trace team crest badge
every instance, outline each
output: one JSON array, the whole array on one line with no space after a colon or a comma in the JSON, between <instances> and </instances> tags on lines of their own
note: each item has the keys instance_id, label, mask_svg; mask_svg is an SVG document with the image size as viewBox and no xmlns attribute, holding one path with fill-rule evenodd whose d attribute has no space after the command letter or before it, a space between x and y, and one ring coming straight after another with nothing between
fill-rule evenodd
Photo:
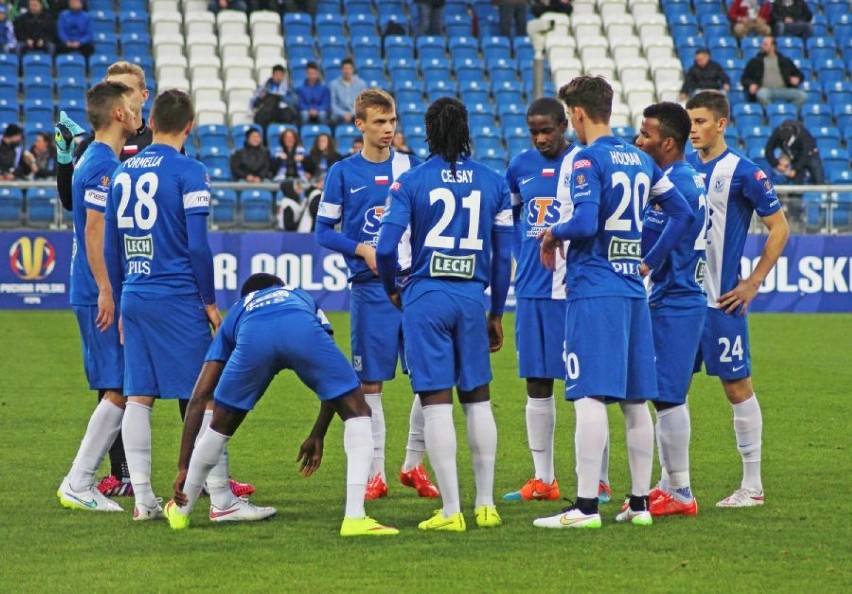
<instances>
[{"instance_id":1,"label":"team crest badge","mask_svg":"<svg viewBox=\"0 0 852 594\"><path fill-rule=\"evenodd\" d=\"M724 190L725 184L725 180L720 178L716 180L714 186L714 190L717 192L721 192Z\"/></svg>"},{"instance_id":2,"label":"team crest badge","mask_svg":"<svg viewBox=\"0 0 852 594\"><path fill-rule=\"evenodd\" d=\"M101 180L101 186L105 186L103 187L109 186L110 182L110 177L108 176L102 176Z\"/></svg>"},{"instance_id":3,"label":"team crest badge","mask_svg":"<svg viewBox=\"0 0 852 594\"><path fill-rule=\"evenodd\" d=\"M586 183L586 179L584 174L581 173L576 176L576 181L577 185L582 185Z\"/></svg>"}]
</instances>

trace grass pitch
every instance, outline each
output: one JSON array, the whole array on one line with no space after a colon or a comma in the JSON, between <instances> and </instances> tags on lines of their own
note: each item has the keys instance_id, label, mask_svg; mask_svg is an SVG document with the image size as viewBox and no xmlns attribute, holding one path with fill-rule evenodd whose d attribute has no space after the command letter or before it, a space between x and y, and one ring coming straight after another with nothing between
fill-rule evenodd
<instances>
[{"instance_id":1,"label":"grass pitch","mask_svg":"<svg viewBox=\"0 0 852 594\"><path fill-rule=\"evenodd\" d=\"M205 501L198 504L190 530L174 534L163 521L135 525L130 514L88 514L61 509L54 494L73 458L96 399L85 387L75 320L70 312L0 312L0 469L4 487L0 495L0 591L185 591L208 590L273 591L341 590L379 592L509 591L800 592L848 592L852 587L848 495L850 484L849 429L852 376L852 315L753 315L751 321L755 382L764 417L764 479L768 503L760 509L720 510L713 505L739 485L741 467L731 427L731 412L717 380L698 374L689 397L693 422L692 477L701 512L695 518L661 518L649 529L615 524L618 502L601 507L605 527L598 531L545 531L531 527L533 518L557 512L562 503L502 503L499 496L522 485L532 471L524 424L525 385L516 377L510 315L506 319L507 345L493 360L495 378L492 389L499 439L495 492L505 526L492 530L477 530L472 513L474 488L461 411L456 407L462 501L470 530L464 534L420 533L415 526L440 506L391 481L389 498L367 504L367 513L402 530L398 538L344 539L337 536L343 508L345 474L341 423L335 422L327 438L322 469L308 480L298 476L295 455L315 416L318 401L289 373L281 374L230 444L234 477L256 484L255 501L278 507L278 516L266 523L217 526L207 521ZM176 403L162 402L154 408L153 483L158 494L168 499L174 474L180 427ZM394 478L404 456L410 396L404 377L386 385L384 403L388 426L387 471ZM557 403L557 474L564 496L574 497L572 406ZM611 481L617 495L629 491L622 418L617 408L611 408ZM332 315L339 345L348 350L348 315ZM119 498L126 509L132 509L132 499Z\"/></svg>"}]
</instances>

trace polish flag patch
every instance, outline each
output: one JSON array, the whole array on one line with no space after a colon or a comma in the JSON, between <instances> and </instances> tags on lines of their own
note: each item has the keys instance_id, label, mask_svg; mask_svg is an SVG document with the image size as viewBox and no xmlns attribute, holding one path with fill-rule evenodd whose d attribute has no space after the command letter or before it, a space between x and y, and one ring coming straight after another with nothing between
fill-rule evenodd
<instances>
[{"instance_id":1,"label":"polish flag patch","mask_svg":"<svg viewBox=\"0 0 852 594\"><path fill-rule=\"evenodd\" d=\"M125 145L123 148L123 153L126 155L130 156L134 155L139 152L139 148L138 145Z\"/></svg>"},{"instance_id":2,"label":"polish flag patch","mask_svg":"<svg viewBox=\"0 0 852 594\"><path fill-rule=\"evenodd\" d=\"M542 177L553 177L555 174L555 169L553 168L544 168L541 173Z\"/></svg>"},{"instance_id":3,"label":"polish flag patch","mask_svg":"<svg viewBox=\"0 0 852 594\"><path fill-rule=\"evenodd\" d=\"M376 185L387 185L390 183L389 176L375 176L374 180Z\"/></svg>"}]
</instances>

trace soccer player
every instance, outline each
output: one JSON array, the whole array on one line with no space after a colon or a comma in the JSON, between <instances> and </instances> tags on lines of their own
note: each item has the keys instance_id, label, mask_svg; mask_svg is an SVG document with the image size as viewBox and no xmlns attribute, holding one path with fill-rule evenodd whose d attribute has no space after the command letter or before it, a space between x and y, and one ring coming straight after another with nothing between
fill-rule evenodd
<instances>
[{"instance_id":1,"label":"soccer player","mask_svg":"<svg viewBox=\"0 0 852 594\"><path fill-rule=\"evenodd\" d=\"M540 232L542 262L553 269L556 249L566 240L571 240L567 261L565 346L566 374L565 398L574 402L576 417L575 447L578 482L576 503L554 516L536 519L533 525L546 528L600 528L601 520L598 510L599 475L609 428L605 400L618 401L625 417L628 458L632 482L629 504L615 519L648 526L654 522L648 509L653 449L653 426L646 400L658 397L650 316L642 276L657 268L694 218L687 203L655 163L644 153L612 136L610 121L613 90L603 77L579 76L560 89L559 96L568 107L571 123L584 146L575 156L570 183L574 210L572 218ZM670 219L654 248L642 258L640 251L642 212L649 198L669 215Z\"/></svg>"},{"instance_id":2,"label":"soccer player","mask_svg":"<svg viewBox=\"0 0 852 594\"><path fill-rule=\"evenodd\" d=\"M512 218L509 191L504 178L470 158L470 139L466 106L455 98L441 98L429 105L425 117L426 136L431 156L425 163L401 175L392 186L382 222L377 251L379 273L385 290L396 305L402 302L405 345L413 389L419 394L423 407L425 444L441 491L444 507L418 526L423 530L466 531L465 519L461 511L456 462L457 441L453 423L452 390L455 385L465 416L476 485L475 519L479 527L496 527L503 523L492 500L497 433L490 401L491 372L489 354L502 348L502 315L511 273ZM401 294L394 281L397 270L396 247L409 225L411 229L412 267ZM491 310L486 321L483 291L491 284Z\"/></svg>"},{"instance_id":3,"label":"soccer player","mask_svg":"<svg viewBox=\"0 0 852 594\"><path fill-rule=\"evenodd\" d=\"M502 496L504 500L557 500L560 494L554 471L553 448L556 413L553 395L554 379L564 379L563 338L559 333L549 332L547 326L554 320L563 320L565 313L565 260L559 257L555 270L548 270L542 266L539 257L538 232L564 218L569 218L573 208L567 188L560 188L559 180L570 174L574 156L580 147L569 145L565 137L568 123L563 105L554 98L540 98L531 103L525 115L534 147L516 156L509 164L506 177L511 194L514 226L514 250L517 263L515 289L517 299L515 331L519 376L526 379L527 399L525 412L528 442L534 463L534 476L520 489Z\"/></svg>"},{"instance_id":4,"label":"soccer player","mask_svg":"<svg viewBox=\"0 0 852 594\"><path fill-rule=\"evenodd\" d=\"M84 366L90 388L104 394L92 415L72 467L58 491L59 502L65 507L93 511L123 511L121 507L110 500L94 487L95 472L119 433L124 412L122 349L115 320L115 302L104 259L104 213L110 181L119 163L117 156L126 140L135 133L137 122L131 101L132 89L119 82L101 82L87 92L87 115L95 131L94 139L81 158L73 177L74 209L74 246L72 264L70 301L76 315L82 339Z\"/></svg>"},{"instance_id":5,"label":"soccer player","mask_svg":"<svg viewBox=\"0 0 852 594\"><path fill-rule=\"evenodd\" d=\"M370 500L386 496L388 492L385 470L385 442L386 428L382 402L383 382L394 378L398 359L402 349L401 313L387 300L376 273L375 246L390 184L401 174L420 162L416 157L390 149L397 123L395 104L390 94L378 89L366 89L355 100L355 124L363 134L364 146L360 152L333 165L328 172L316 220L315 237L320 245L344 255L350 273L351 291L351 350L353 366L361 381L366 399L372 411L372 428L375 451L366 498ZM418 398L414 398L410 414L410 428L405 460L399 476L402 484L416 489L421 497L438 497L439 493L430 480L422 463L424 449L422 408ZM405 244L399 248L402 267L407 269L410 249ZM338 232L334 228L339 222L342 229Z\"/></svg>"},{"instance_id":6,"label":"soccer player","mask_svg":"<svg viewBox=\"0 0 852 594\"><path fill-rule=\"evenodd\" d=\"M764 504L764 495L761 475L762 425L761 409L752 385L750 351L746 310L783 250L789 236L789 228L772 183L758 166L727 146L724 135L729 115L729 104L725 95L715 91L704 91L690 98L686 105L692 124L690 139L696 150L687 159L704 180L710 216L706 244L707 267L704 282L708 308L699 350L708 374L718 376L733 410L733 422L737 445L743 462L743 476L740 488L717 503L717 507L750 507ZM740 262L750 222L755 210L769 231L760 258L748 278L740 278Z\"/></svg>"},{"instance_id":7,"label":"soccer player","mask_svg":"<svg viewBox=\"0 0 852 594\"><path fill-rule=\"evenodd\" d=\"M399 534L395 528L383 526L365 515L364 499L373 453L370 410L363 396L359 380L343 354L330 336L331 330L327 320L312 298L302 290L288 287L278 277L262 273L250 276L241 289L241 299L233 306L211 345L194 390L186 416L173 501L166 504L165 513L173 530L189 526L189 516L211 469L218 464L227 442L263 394L276 374L283 369L292 369L320 398L322 406L314 429L299 450L302 474L308 476L318 469L322 457L324 436L335 411L344 422L344 446L347 456L347 492L345 516L340 531L342 536L381 536ZM213 399L213 420L196 442L204 410Z\"/></svg>"},{"instance_id":8,"label":"soccer player","mask_svg":"<svg viewBox=\"0 0 852 594\"><path fill-rule=\"evenodd\" d=\"M125 449L136 501L134 520L151 520L163 515L151 485L151 409L155 399L189 398L211 340L210 327L218 328L222 320L215 303L212 256L207 239L210 187L206 169L201 163L179 153L193 127L194 109L188 94L170 89L156 98L150 119L154 144L120 166L115 175L108 200L105 251L112 289L119 297L125 349L125 392L127 404L122 425ZM226 456L206 485L211 498L211 515L228 512L230 519L256 519L261 512L243 499L236 498L229 487Z\"/></svg>"},{"instance_id":9,"label":"soccer player","mask_svg":"<svg viewBox=\"0 0 852 594\"><path fill-rule=\"evenodd\" d=\"M662 263L651 273L649 301L656 359L658 397L652 401L656 411L656 433L662 472L660 483L650 494L650 509L652 516L677 515L697 515L698 507L690 486L689 462L690 422L687 397L706 312L706 299L702 287L705 265L706 222L708 213L704 184L700 176L684 159L685 146L692 126L688 114L680 104L665 102L646 107L636 145L652 158L686 199L696 219ZM655 205L647 205L643 219L642 238L642 252L648 254L667 224L666 214Z\"/></svg>"}]
</instances>

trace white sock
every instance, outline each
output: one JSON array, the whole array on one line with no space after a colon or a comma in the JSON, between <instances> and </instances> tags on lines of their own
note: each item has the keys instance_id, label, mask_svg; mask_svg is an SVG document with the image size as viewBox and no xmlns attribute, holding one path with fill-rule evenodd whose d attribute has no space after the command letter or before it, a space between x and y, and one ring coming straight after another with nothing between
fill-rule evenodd
<instances>
[{"instance_id":1,"label":"white sock","mask_svg":"<svg viewBox=\"0 0 852 594\"><path fill-rule=\"evenodd\" d=\"M216 465L210 470L206 480L205 487L210 497L210 501L211 505L219 509L226 509L231 507L235 502L236 498L231 491L229 481L230 477L228 453L228 449L226 444ZM205 410L196 443L197 445L205 431L209 427L213 414L213 410Z\"/></svg>"},{"instance_id":2,"label":"white sock","mask_svg":"<svg viewBox=\"0 0 852 594\"><path fill-rule=\"evenodd\" d=\"M610 458L610 441L609 426L607 422L606 442L605 443L601 465L600 474L600 481L609 484L608 474Z\"/></svg>"},{"instance_id":3,"label":"white sock","mask_svg":"<svg viewBox=\"0 0 852 594\"><path fill-rule=\"evenodd\" d=\"M461 404L466 418L467 437L471 453L472 462L476 488L475 507L486 505L494 506L493 492L497 442L497 430L490 401L482 402Z\"/></svg>"},{"instance_id":4,"label":"white sock","mask_svg":"<svg viewBox=\"0 0 852 594\"><path fill-rule=\"evenodd\" d=\"M660 442L660 436L661 432L660 425L660 416L658 411L655 426L655 432L657 443L657 450L658 460L660 467L660 479L658 484L658 488L666 493L670 493L670 485L669 476L665 465L665 461L663 457L663 449Z\"/></svg>"},{"instance_id":5,"label":"white sock","mask_svg":"<svg viewBox=\"0 0 852 594\"><path fill-rule=\"evenodd\" d=\"M553 447L556 415L555 401L552 395L547 398L533 398L528 396L525 412L528 442L534 463L535 477L548 484L552 483L555 479Z\"/></svg>"},{"instance_id":6,"label":"white sock","mask_svg":"<svg viewBox=\"0 0 852 594\"><path fill-rule=\"evenodd\" d=\"M761 475L762 429L762 413L756 395L752 395L749 399L741 403L732 405L733 411L733 420L737 446L743 461L743 477L741 487L759 492L763 490Z\"/></svg>"},{"instance_id":7,"label":"white sock","mask_svg":"<svg viewBox=\"0 0 852 594\"><path fill-rule=\"evenodd\" d=\"M344 448L347 458L347 491L345 513L346 518L364 518L366 514L364 504L367 483L369 479L370 468L373 458L374 445L371 426L372 422L369 417L354 417L344 422Z\"/></svg>"},{"instance_id":8,"label":"white sock","mask_svg":"<svg viewBox=\"0 0 852 594\"><path fill-rule=\"evenodd\" d=\"M632 483L631 494L635 496L645 496L649 495L653 460L654 429L650 412L645 401L622 401L620 405L625 418L627 451Z\"/></svg>"},{"instance_id":9,"label":"white sock","mask_svg":"<svg viewBox=\"0 0 852 594\"><path fill-rule=\"evenodd\" d=\"M589 498L598 498L601 463L608 438L608 420L606 406L602 401L590 398L582 398L574 402L576 418L575 440L576 470L578 481L577 493L578 497Z\"/></svg>"},{"instance_id":10,"label":"white sock","mask_svg":"<svg viewBox=\"0 0 852 594\"><path fill-rule=\"evenodd\" d=\"M84 436L82 440L68 477L71 488L76 491L84 491L94 487L95 475L98 467L120 431L124 410L111 402L107 398L103 398L98 404L91 416Z\"/></svg>"},{"instance_id":11,"label":"white sock","mask_svg":"<svg viewBox=\"0 0 852 594\"><path fill-rule=\"evenodd\" d=\"M187 515L191 513L210 472L219 462L230 437L217 432L208 426L197 440L191 457L183 492L187 495L187 505L179 508L180 512Z\"/></svg>"},{"instance_id":12,"label":"white sock","mask_svg":"<svg viewBox=\"0 0 852 594\"><path fill-rule=\"evenodd\" d=\"M453 404L436 404L423 407L425 444L442 498L444 516L448 517L461 511L458 481L456 456L457 452L457 441L453 419Z\"/></svg>"},{"instance_id":13,"label":"white sock","mask_svg":"<svg viewBox=\"0 0 852 594\"><path fill-rule=\"evenodd\" d=\"M424 432L424 422L422 405L419 395L415 393L410 413L408 442L406 448L406 456L403 464L402 471L407 472L422 464L425 449Z\"/></svg>"},{"instance_id":14,"label":"white sock","mask_svg":"<svg viewBox=\"0 0 852 594\"><path fill-rule=\"evenodd\" d=\"M689 449L691 429L690 418L687 405L683 404L657 412L657 437L659 453L663 466L667 472L669 487L666 491L672 493L682 501L684 490L690 488ZM682 489L679 494L678 489Z\"/></svg>"},{"instance_id":15,"label":"white sock","mask_svg":"<svg viewBox=\"0 0 852 594\"><path fill-rule=\"evenodd\" d=\"M382 393L375 394L365 394L365 398L372 411L371 422L373 442L373 456L370 474L371 478L378 474L386 483L385 464L385 450L386 428L382 402Z\"/></svg>"},{"instance_id":16,"label":"white sock","mask_svg":"<svg viewBox=\"0 0 852 594\"><path fill-rule=\"evenodd\" d=\"M151 484L151 407L132 401L127 403L122 422L122 434L128 468L136 502L153 508L157 503Z\"/></svg>"}]
</instances>

